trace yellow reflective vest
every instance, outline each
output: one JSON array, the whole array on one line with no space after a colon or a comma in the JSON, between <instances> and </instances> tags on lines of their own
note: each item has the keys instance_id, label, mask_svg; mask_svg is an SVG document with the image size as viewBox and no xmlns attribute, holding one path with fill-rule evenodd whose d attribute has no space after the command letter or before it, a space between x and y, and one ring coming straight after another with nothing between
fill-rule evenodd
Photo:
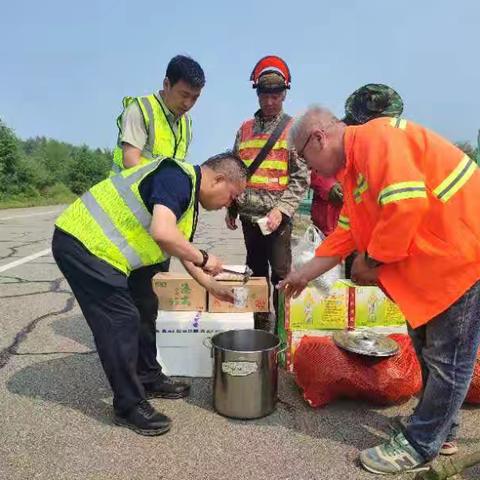
<instances>
[{"instance_id":1,"label":"yellow reflective vest","mask_svg":"<svg viewBox=\"0 0 480 480\"><path fill-rule=\"evenodd\" d=\"M141 267L159 263L167 259L168 255L162 251L149 232L152 217L141 197L139 189L141 181L161 168L167 162L174 162L190 177L192 185L191 197L187 210L177 222L177 226L186 240L192 241L196 226L198 213L197 188L197 173L192 165L171 159L158 160L121 171L122 172L104 180L95 185L66 209L55 222L57 227L76 238L93 254L127 275L133 270Z\"/></svg>"},{"instance_id":2,"label":"yellow reflective vest","mask_svg":"<svg viewBox=\"0 0 480 480\"><path fill-rule=\"evenodd\" d=\"M122 116L128 106L134 102L137 102L141 111L147 133L147 142L142 151L141 156L141 164L145 164L157 158L172 158L178 160L184 160L187 154L188 148L192 138L191 127L191 120L188 114L182 115L176 135L170 124L166 114L165 108L156 97L154 94L142 97L125 97L122 102L124 107L122 113L117 119L117 126L119 130L119 138L120 139L122 131ZM123 150L119 139L116 147L114 151L112 168L110 175L116 174L124 169L123 160Z\"/></svg>"}]
</instances>

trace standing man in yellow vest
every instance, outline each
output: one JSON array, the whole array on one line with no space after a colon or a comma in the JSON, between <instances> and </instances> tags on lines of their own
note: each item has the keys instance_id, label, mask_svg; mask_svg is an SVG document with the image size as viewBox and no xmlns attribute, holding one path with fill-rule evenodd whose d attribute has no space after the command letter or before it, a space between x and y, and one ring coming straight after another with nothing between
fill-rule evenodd
<instances>
[{"instance_id":1,"label":"standing man in yellow vest","mask_svg":"<svg viewBox=\"0 0 480 480\"><path fill-rule=\"evenodd\" d=\"M205 83L204 73L200 65L193 59L182 55L177 55L168 63L162 91L143 97L127 97L123 99L124 110L117 120L119 131L117 146L114 152L114 159L111 175L129 168L146 164L157 158L172 158L181 162L185 159L192 138L191 121L187 112L192 108L199 96ZM158 300L152 289L151 280L156 273L169 271L170 258L159 263L135 269L128 277L128 283L132 297L140 314L140 325L139 372L141 376L152 380L156 377L160 378L161 370L156 360L156 338L155 325L158 309ZM176 398L185 396L189 390L186 384L168 379L165 383L165 396Z\"/></svg>"},{"instance_id":2,"label":"standing man in yellow vest","mask_svg":"<svg viewBox=\"0 0 480 480\"><path fill-rule=\"evenodd\" d=\"M223 300L233 302L233 291L215 281L212 276L221 271L222 263L217 257L195 247L191 242L196 229L199 205L208 210L216 210L229 206L244 189L246 182L246 168L239 158L230 151L211 158L199 167L171 159L159 160L121 172L95 185L66 209L57 220L52 242L52 252L57 264L67 280L80 306L94 337L99 357L113 392L114 422L143 435L159 435L169 430L171 422L169 418L153 409L146 399L152 397L177 398L186 394L188 387L183 384L173 382L163 374L156 360L155 341L152 348L145 344L144 325L135 299L132 295L129 279L136 269L162 262L171 255L179 258L192 276L213 295Z\"/></svg>"},{"instance_id":3,"label":"standing man in yellow vest","mask_svg":"<svg viewBox=\"0 0 480 480\"><path fill-rule=\"evenodd\" d=\"M290 88L290 74L288 66L280 57L268 56L261 59L254 68L250 79L257 92L260 109L255 113L254 118L244 122L237 133L234 149L250 170L250 175L246 191L227 212L226 221L227 227L232 230L237 228L236 219L240 215L247 252L247 263L255 276L269 277L269 266L271 270L271 282L275 286L289 273L291 265L291 246L292 218L309 185L309 171L304 161L299 157L294 149L288 147L287 138L291 120L283 111L283 103L286 97L286 90ZM269 315L255 314L255 328L270 330ZM264 158L260 163L255 161L273 133L278 137ZM278 297L276 289L273 290L274 308L277 315ZM264 223L264 234L260 227L259 220Z\"/></svg>"},{"instance_id":4,"label":"standing man in yellow vest","mask_svg":"<svg viewBox=\"0 0 480 480\"><path fill-rule=\"evenodd\" d=\"M151 95L140 97L124 97L123 102L124 110L117 120L119 132L117 146L114 152L114 159L112 167L112 173L116 173L125 168L129 168L150 161L159 156L182 160L186 158L188 150L192 137L191 120L187 112L193 107L200 95L205 83L205 77L202 68L194 59L181 55L176 55L168 64L162 90Z\"/></svg>"}]
</instances>

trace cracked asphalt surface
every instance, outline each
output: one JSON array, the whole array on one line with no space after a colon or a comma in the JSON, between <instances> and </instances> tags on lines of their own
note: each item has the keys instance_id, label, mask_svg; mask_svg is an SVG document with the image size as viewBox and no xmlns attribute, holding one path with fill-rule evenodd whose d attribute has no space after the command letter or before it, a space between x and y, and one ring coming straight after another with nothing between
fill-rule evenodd
<instances>
[{"instance_id":1,"label":"cracked asphalt surface","mask_svg":"<svg viewBox=\"0 0 480 480\"><path fill-rule=\"evenodd\" d=\"M183 400L152 400L154 406L174 419L173 429L165 436L148 438L115 426L111 423L111 394L97 357L90 333L69 288L57 268L50 254L0 273L0 480L27 479L126 479L263 480L366 479L374 478L355 464L358 451L376 444L385 439L389 417L408 413L415 404L414 400L400 406L381 408L359 402L339 401L323 409L312 410L303 400L291 376L281 371L278 408L271 416L256 421L239 421L223 418L212 411L210 382L206 379L192 379L192 396ZM49 247L54 221L61 206L0 211L0 267ZM245 255L240 231L230 232L223 225L223 212L203 214L197 231L196 243L220 255L228 263L243 263ZM462 452L472 452L479 446L480 416L478 408L464 407L460 444ZM465 479L480 478L480 468L463 473ZM394 478L409 479L414 475L405 474ZM177 262L172 268L181 269Z\"/></svg>"}]
</instances>

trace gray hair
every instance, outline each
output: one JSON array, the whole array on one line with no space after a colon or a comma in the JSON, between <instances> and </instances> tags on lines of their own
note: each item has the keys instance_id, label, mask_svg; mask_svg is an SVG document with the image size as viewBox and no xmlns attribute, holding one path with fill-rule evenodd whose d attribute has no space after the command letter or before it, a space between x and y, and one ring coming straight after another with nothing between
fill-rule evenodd
<instances>
[{"instance_id":1,"label":"gray hair","mask_svg":"<svg viewBox=\"0 0 480 480\"><path fill-rule=\"evenodd\" d=\"M231 151L226 151L211 157L201 165L209 168L218 173L224 174L226 178L232 182L239 182L247 180L248 170L245 164L235 152Z\"/></svg>"},{"instance_id":2,"label":"gray hair","mask_svg":"<svg viewBox=\"0 0 480 480\"><path fill-rule=\"evenodd\" d=\"M332 112L326 108L319 105L312 105L303 113L297 117L289 131L288 141L290 145L294 145L296 140L300 137L308 135L309 130L313 127L324 129L338 122L338 118L334 116Z\"/></svg>"}]
</instances>

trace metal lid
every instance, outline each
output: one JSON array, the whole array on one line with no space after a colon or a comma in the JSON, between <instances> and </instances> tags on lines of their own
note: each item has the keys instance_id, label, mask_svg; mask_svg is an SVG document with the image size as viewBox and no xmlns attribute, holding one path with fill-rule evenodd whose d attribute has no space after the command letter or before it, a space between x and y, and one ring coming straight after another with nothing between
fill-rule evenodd
<instances>
[{"instance_id":1,"label":"metal lid","mask_svg":"<svg viewBox=\"0 0 480 480\"><path fill-rule=\"evenodd\" d=\"M348 330L335 332L332 336L333 340L338 347L348 351L363 355L377 357L383 357L392 356L398 353L399 348L397 343L392 339L385 335L376 333L372 331L364 330L349 331Z\"/></svg>"}]
</instances>

